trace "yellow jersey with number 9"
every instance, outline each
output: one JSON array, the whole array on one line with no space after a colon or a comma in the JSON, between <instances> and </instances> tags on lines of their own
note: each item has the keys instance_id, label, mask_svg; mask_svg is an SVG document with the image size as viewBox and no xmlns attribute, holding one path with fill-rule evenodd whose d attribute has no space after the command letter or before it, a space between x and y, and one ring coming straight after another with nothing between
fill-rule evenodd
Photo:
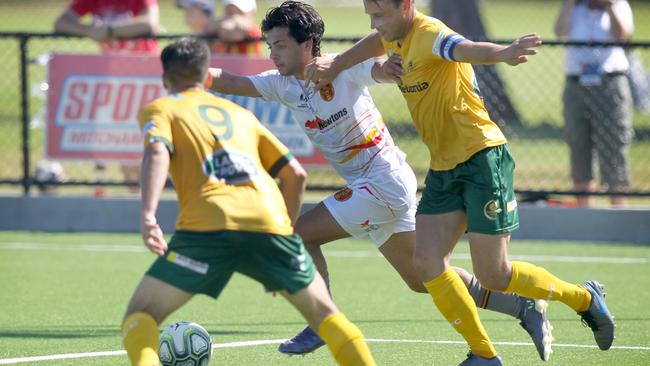
<instances>
[{"instance_id":1,"label":"yellow jersey with number 9","mask_svg":"<svg viewBox=\"0 0 650 366\"><path fill-rule=\"evenodd\" d=\"M396 54L401 55L404 72L399 87L406 101L417 131L429 149L431 158L430 168L434 170L451 170L457 165L464 162L477 152L488 147L501 145L507 142L499 127L491 120L484 105L472 66L466 63L454 62L453 55L454 47L464 39L439 20L416 12L414 23L401 45L397 41L387 42L382 39L387 55Z\"/></svg>"},{"instance_id":2,"label":"yellow jersey with number 9","mask_svg":"<svg viewBox=\"0 0 650 366\"><path fill-rule=\"evenodd\" d=\"M292 159L288 149L247 110L229 101L199 89L190 89L183 92L160 98L147 105L140 113L139 121L143 131L145 148L153 142L163 142L171 154L170 173L179 200L179 214L176 224L176 230L207 231L230 230L260 232L289 235L293 232L282 194L273 177Z\"/></svg>"}]
</instances>

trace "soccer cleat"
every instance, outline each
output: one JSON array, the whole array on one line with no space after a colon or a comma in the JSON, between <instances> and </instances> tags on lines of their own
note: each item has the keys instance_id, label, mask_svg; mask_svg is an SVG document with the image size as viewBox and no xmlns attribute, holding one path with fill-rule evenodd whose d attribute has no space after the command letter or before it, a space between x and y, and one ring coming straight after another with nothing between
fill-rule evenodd
<instances>
[{"instance_id":1,"label":"soccer cleat","mask_svg":"<svg viewBox=\"0 0 650 366\"><path fill-rule=\"evenodd\" d=\"M485 358L474 354L470 352L467 355L467 359L457 366L503 366L502 359L498 356L491 358Z\"/></svg>"},{"instance_id":2,"label":"soccer cleat","mask_svg":"<svg viewBox=\"0 0 650 366\"><path fill-rule=\"evenodd\" d=\"M587 311L578 313L582 318L582 322L591 328L594 334L594 337L598 346L602 350L608 350L611 346L615 337L615 322L606 305L605 298L604 288L601 284L594 280L590 280L581 285L592 294L592 298L591 303Z\"/></svg>"},{"instance_id":3,"label":"soccer cleat","mask_svg":"<svg viewBox=\"0 0 650 366\"><path fill-rule=\"evenodd\" d=\"M547 314L548 302L544 300L539 300L523 298L524 303L519 318L521 320L520 324L524 330L526 330L532 339L535 346L540 357L543 361L548 361L552 352L551 348L553 339L552 334L553 327L548 319Z\"/></svg>"},{"instance_id":4,"label":"soccer cleat","mask_svg":"<svg viewBox=\"0 0 650 366\"><path fill-rule=\"evenodd\" d=\"M294 337L282 343L278 348L279 352L292 355L299 355L312 352L321 347L326 343L308 326Z\"/></svg>"}]
</instances>

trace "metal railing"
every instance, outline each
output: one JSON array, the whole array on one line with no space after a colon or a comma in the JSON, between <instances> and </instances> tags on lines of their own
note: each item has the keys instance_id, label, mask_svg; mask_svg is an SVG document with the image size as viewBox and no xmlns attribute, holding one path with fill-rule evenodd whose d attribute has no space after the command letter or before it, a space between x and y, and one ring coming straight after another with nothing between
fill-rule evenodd
<instances>
[{"instance_id":1,"label":"metal railing","mask_svg":"<svg viewBox=\"0 0 650 366\"><path fill-rule=\"evenodd\" d=\"M539 53L527 64L514 68L504 65L493 66L508 103L512 105L514 113L503 114L505 100L484 95L492 117L500 126L508 138L517 164L516 187L518 193L532 197L554 195L581 195L572 189L567 145L563 138L563 124L561 96L564 83L562 64L565 46L595 47L622 46L627 50L637 69L634 76L650 85L650 42L618 43L571 42L549 41L540 47ZM43 146L44 132L42 117L45 104L44 91L40 88L45 79L47 55L53 52L82 54L99 53L99 47L90 39L46 33L0 33L0 56L4 61L0 67L0 100L0 153L3 161L0 165L0 185L21 186L24 193L28 195L34 186L137 186L137 182L124 180L117 163L109 163L101 176L97 173L96 164L91 161L61 161L67 177L64 181L35 181L35 163L45 159ZM396 142L408 156L408 160L422 183L428 169L428 152L415 131L408 111L398 89L390 84L372 87L371 92ZM635 136L630 148L631 187L627 192L611 193L602 188L591 194L599 195L650 196L650 87L645 90L636 90L637 104L633 116ZM309 169L310 177L308 190L336 190L345 183L329 169ZM323 51L334 52L345 50L360 38L323 38ZM495 81L488 76L481 79L481 67L477 67L481 89L488 90ZM166 35L157 37L162 46L181 35ZM493 42L507 44L509 40L497 40Z\"/></svg>"}]
</instances>

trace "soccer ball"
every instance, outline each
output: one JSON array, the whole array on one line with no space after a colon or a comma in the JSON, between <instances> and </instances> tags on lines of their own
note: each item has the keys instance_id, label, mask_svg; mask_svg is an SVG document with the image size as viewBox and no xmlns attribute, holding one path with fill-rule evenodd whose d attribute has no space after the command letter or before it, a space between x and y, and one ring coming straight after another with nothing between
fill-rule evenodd
<instances>
[{"instance_id":1,"label":"soccer ball","mask_svg":"<svg viewBox=\"0 0 650 366\"><path fill-rule=\"evenodd\" d=\"M158 352L160 360L163 366L207 366L212 354L212 341L207 331L201 325L188 321L181 321L170 325L161 332L159 349Z\"/></svg>"}]
</instances>

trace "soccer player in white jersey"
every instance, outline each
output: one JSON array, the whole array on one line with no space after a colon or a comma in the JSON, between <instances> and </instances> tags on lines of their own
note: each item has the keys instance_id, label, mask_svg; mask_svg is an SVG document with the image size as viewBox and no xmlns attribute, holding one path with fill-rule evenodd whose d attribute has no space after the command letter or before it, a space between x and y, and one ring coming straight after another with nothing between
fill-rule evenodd
<instances>
[{"instance_id":1,"label":"soccer player in white jersey","mask_svg":"<svg viewBox=\"0 0 650 366\"><path fill-rule=\"evenodd\" d=\"M406 162L404 153L396 146L369 93L368 87L378 82L392 82L382 71L383 60L369 60L343 72L331 83L319 90L304 86L303 75L304 67L316 56L320 55L320 40L324 30L323 20L312 7L301 2L287 1L279 6L270 9L262 23L262 28L271 52L271 58L278 69L248 77L232 74L219 69L210 69L213 81L210 88L221 93L257 97L284 104L292 111L293 117L338 173L346 180L347 186L318 204L315 208L301 215L295 227L296 233L300 235L318 270L329 285L327 263L319 246L326 243L351 236L356 238L369 237L412 290L427 293L411 263L415 242L416 177ZM521 320L521 324L531 336L541 356L550 346L550 333L541 331L550 327L546 314L546 302L528 299L511 294L493 293L481 287L475 277L461 269L457 269L478 306L510 315ZM291 354L310 353L325 343L308 327L279 347L280 352Z\"/></svg>"}]
</instances>

